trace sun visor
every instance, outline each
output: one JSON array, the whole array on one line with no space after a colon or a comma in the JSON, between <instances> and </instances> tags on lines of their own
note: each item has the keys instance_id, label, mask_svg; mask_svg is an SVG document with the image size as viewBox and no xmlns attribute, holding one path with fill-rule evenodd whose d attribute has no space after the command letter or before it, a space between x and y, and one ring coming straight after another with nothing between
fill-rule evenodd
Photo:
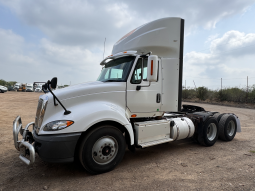
<instances>
[{"instance_id":1,"label":"sun visor","mask_svg":"<svg viewBox=\"0 0 255 191\"><path fill-rule=\"evenodd\" d=\"M122 52L119 52L113 55L111 55L105 58L100 64L100 65L104 65L108 63L110 61L114 59L126 56L136 56L137 51L126 51Z\"/></svg>"}]
</instances>

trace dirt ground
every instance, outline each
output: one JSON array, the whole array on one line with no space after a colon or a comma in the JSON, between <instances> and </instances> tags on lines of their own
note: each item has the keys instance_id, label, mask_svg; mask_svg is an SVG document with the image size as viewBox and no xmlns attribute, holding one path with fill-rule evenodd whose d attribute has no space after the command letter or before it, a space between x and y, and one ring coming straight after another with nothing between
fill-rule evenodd
<instances>
[{"instance_id":1,"label":"dirt ground","mask_svg":"<svg viewBox=\"0 0 255 191\"><path fill-rule=\"evenodd\" d=\"M222 113L232 112L238 115L241 121L242 132L237 134L233 141L229 142L225 142L218 140L214 146L210 147L203 147L190 139L159 145L145 149L137 149L134 154L127 150L123 160L113 171L103 174L91 176L78 165L72 164L52 164L44 162L37 155L35 163L29 167L18 159L19 152L14 148L12 129L12 123L17 115L22 115L23 126L34 120L37 106L37 101L40 93L28 92L8 92L0 95L0 190L89 190L191 190L255 190L255 153L250 152L255 150L255 110L251 109L238 108L197 103L195 104L201 106L210 111L218 111Z\"/></svg>"}]
</instances>

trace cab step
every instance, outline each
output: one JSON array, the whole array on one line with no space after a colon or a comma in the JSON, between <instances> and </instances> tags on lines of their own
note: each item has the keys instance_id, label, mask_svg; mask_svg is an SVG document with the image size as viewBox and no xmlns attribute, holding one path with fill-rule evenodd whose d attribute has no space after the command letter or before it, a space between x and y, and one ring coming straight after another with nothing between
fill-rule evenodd
<instances>
[{"instance_id":1,"label":"cab step","mask_svg":"<svg viewBox=\"0 0 255 191\"><path fill-rule=\"evenodd\" d=\"M143 148L144 148L160 144L173 141L173 139L169 138L163 138L165 139L156 140L144 143L140 143L139 145Z\"/></svg>"}]
</instances>

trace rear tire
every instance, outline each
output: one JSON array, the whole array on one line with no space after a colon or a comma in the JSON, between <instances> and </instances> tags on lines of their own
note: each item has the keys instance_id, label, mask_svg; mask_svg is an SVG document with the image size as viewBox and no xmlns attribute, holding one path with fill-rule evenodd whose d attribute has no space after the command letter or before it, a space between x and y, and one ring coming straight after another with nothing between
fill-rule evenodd
<instances>
[{"instance_id":1,"label":"rear tire","mask_svg":"<svg viewBox=\"0 0 255 191\"><path fill-rule=\"evenodd\" d=\"M237 124L234 116L229 114L224 114L221 119L219 123L219 136L221 140L226 141L232 141L236 134L237 126Z\"/></svg>"},{"instance_id":2,"label":"rear tire","mask_svg":"<svg viewBox=\"0 0 255 191\"><path fill-rule=\"evenodd\" d=\"M224 114L216 113L212 116L215 117L217 120L218 122L218 124L221 118Z\"/></svg>"},{"instance_id":3,"label":"rear tire","mask_svg":"<svg viewBox=\"0 0 255 191\"><path fill-rule=\"evenodd\" d=\"M89 173L93 174L97 174L107 172L113 170L118 164L122 160L125 153L126 144L125 139L122 132L114 126L108 125L104 125L95 129L86 135L82 141L79 150L79 159L81 164Z\"/></svg>"},{"instance_id":4,"label":"rear tire","mask_svg":"<svg viewBox=\"0 0 255 191\"><path fill-rule=\"evenodd\" d=\"M208 146L213 146L217 140L218 139L219 131L219 126L217 120L212 116L205 121L203 127L199 130L198 135L198 141L201 145Z\"/></svg>"}]
</instances>

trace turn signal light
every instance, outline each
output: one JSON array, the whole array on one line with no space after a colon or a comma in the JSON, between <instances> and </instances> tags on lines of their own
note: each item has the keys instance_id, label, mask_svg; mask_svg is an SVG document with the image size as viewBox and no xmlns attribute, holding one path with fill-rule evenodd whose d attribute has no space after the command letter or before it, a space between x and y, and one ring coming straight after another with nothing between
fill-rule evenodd
<instances>
[{"instance_id":1,"label":"turn signal light","mask_svg":"<svg viewBox=\"0 0 255 191\"><path fill-rule=\"evenodd\" d=\"M66 123L67 127L73 124L75 122L71 121L67 121Z\"/></svg>"},{"instance_id":2,"label":"turn signal light","mask_svg":"<svg viewBox=\"0 0 255 191\"><path fill-rule=\"evenodd\" d=\"M151 75L153 75L153 60L151 60Z\"/></svg>"},{"instance_id":3,"label":"turn signal light","mask_svg":"<svg viewBox=\"0 0 255 191\"><path fill-rule=\"evenodd\" d=\"M136 114L132 114L131 117L136 117L137 115Z\"/></svg>"},{"instance_id":4,"label":"turn signal light","mask_svg":"<svg viewBox=\"0 0 255 191\"><path fill-rule=\"evenodd\" d=\"M127 51L126 51L122 53L127 53Z\"/></svg>"}]
</instances>

